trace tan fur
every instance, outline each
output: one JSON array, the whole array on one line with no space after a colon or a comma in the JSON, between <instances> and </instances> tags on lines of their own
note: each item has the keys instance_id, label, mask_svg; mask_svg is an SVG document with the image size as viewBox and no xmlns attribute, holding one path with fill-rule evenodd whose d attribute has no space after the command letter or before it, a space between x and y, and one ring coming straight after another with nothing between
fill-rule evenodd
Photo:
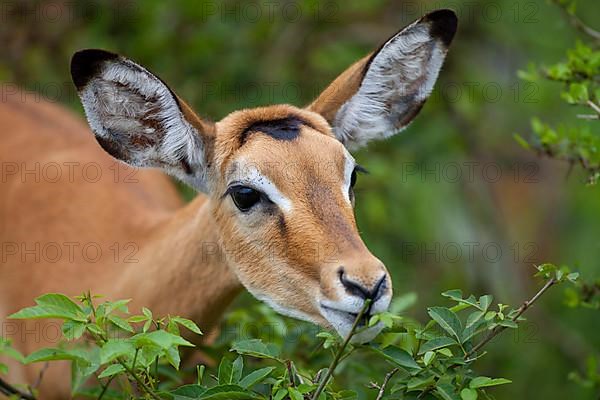
<instances>
[{"instance_id":1,"label":"tan fur","mask_svg":"<svg viewBox=\"0 0 600 400\"><path fill-rule=\"evenodd\" d=\"M332 135L330 127L319 114L285 105L236 112L215 125L214 162L222 175L210 199L201 195L184 207L171 181L156 170L137 170L133 176L137 183L123 182L132 169L113 159L100 148L84 123L56 105L35 101L33 96L18 94L0 106L0 155L5 166L14 163L19 164L19 173L4 175L0 202L2 242L44 247L50 243L78 243L72 261L66 253L56 263L22 253L7 256L0 269L0 302L3 306L3 334L10 336L21 351L27 354L40 347L55 345L58 338L56 322L33 321L24 324L6 320L6 315L32 304L35 297L51 291L77 295L89 290L110 299L131 298L134 312L142 306L150 307L157 315L176 314L195 319L203 329L210 329L241 287L240 280L259 291L267 292L279 301L310 316L315 322L328 325L316 308L315 294L321 291L334 297L330 286L337 282L336 269L342 262L356 281L371 285L385 267L368 252L358 235L351 207L342 195L344 148ZM286 220L286 231L279 230L277 219L256 222L256 226L245 227L235 223L237 210L229 198L222 196L226 189L225 176L241 157L257 165L286 196L294 199L295 212ZM303 127L299 139L281 142L259 132L239 148L238 135L246 126L257 120L278 118L297 114L312 127ZM83 178L78 168L71 182L65 167L59 182L50 182L19 174L24 169L32 170L37 162L41 168L51 162L60 164L77 161L81 166L96 163L101 166L102 179L92 183ZM68 376L59 364L46 369L40 389L46 398L64 398L68 392ZM36 382L42 364L24 368L13 364L10 377L12 382ZM103 253L100 259L90 262L82 255L81 246L92 243L99 246ZM135 244L134 263L123 263L125 244ZM200 123L184 105L187 118L206 131L208 123ZM118 263L111 248L115 243L121 248ZM122 177L115 182L115 167Z\"/></svg>"},{"instance_id":2,"label":"tan fur","mask_svg":"<svg viewBox=\"0 0 600 400\"><path fill-rule=\"evenodd\" d=\"M333 328L344 336L367 297L373 299L372 313L386 310L391 299L391 279L383 264L368 251L357 231L349 187L353 161L343 144L360 144L397 132L398 122L404 125L417 113L424 101L387 88L389 76L431 89L456 28L456 17L451 10L434 11L398 33L373 56L365 57L346 70L306 109L280 105L234 112L216 124L200 118L155 76L128 59L100 50L85 50L75 53L70 70L98 143L85 124L63 109L18 92L0 105L0 238L2 263L0 267L0 334L13 339L18 349L27 354L38 348L55 345L61 336L56 321L11 322L5 316L33 303L34 298L50 291L75 296L89 290L111 300L130 298L133 313L146 305L158 315L180 315L195 320L207 332L243 286L281 312ZM251 172L257 172L265 193L254 212L239 211L228 191ZM52 364L44 374L40 388L42 399L65 399L69 392L68 364ZM206 193L184 206L172 182L158 170L133 170L109 156L98 144L115 156L134 165L160 167ZM44 366L11 366L10 382L33 384ZM254 124L278 120L293 121L291 137L246 128ZM31 176L32 169L43 176L50 166L59 167L60 177ZM372 60L381 62L373 78L362 81ZM362 340L370 340L382 327L368 327ZM351 130L337 133L340 106L345 110L340 122ZM101 251L92 259L84 250L90 246ZM61 250L60 256L44 253L48 247ZM91 181L90 173L99 170L102 175ZM419 94L419 87L410 87L412 94ZM363 86L374 92L360 94ZM411 48L431 51L403 52ZM342 105L352 103L352 112ZM393 57L403 55L403 63Z\"/></svg>"}]
</instances>

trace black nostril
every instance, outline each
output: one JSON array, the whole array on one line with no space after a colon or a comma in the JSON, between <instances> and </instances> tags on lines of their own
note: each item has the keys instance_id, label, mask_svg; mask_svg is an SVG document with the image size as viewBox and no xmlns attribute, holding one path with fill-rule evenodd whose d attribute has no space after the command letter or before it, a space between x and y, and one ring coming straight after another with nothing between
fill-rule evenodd
<instances>
[{"instance_id":1,"label":"black nostril","mask_svg":"<svg viewBox=\"0 0 600 400\"><path fill-rule=\"evenodd\" d=\"M374 302L381 298L384 294L386 290L387 286L387 279L386 275L383 275L378 282L372 292L372 297L371 297L373 301Z\"/></svg>"},{"instance_id":2,"label":"black nostril","mask_svg":"<svg viewBox=\"0 0 600 400\"><path fill-rule=\"evenodd\" d=\"M374 302L381 298L385 292L386 284L386 276L381 277L372 290L348 278L345 273L343 268L340 268L339 273L339 278L346 291L350 294L359 297L363 299L370 299Z\"/></svg>"}]
</instances>

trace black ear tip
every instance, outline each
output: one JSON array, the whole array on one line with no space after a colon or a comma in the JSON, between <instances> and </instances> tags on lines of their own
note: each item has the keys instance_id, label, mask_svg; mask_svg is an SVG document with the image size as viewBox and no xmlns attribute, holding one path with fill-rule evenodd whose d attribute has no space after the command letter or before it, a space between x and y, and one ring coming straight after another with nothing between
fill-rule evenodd
<instances>
[{"instance_id":1,"label":"black ear tip","mask_svg":"<svg viewBox=\"0 0 600 400\"><path fill-rule=\"evenodd\" d=\"M118 58L118 55L104 50L96 49L86 49L78 51L74 54L71 60L71 67L70 67L72 79L78 90L82 89L89 81L93 77L99 73L100 69L104 62Z\"/></svg>"},{"instance_id":2,"label":"black ear tip","mask_svg":"<svg viewBox=\"0 0 600 400\"><path fill-rule=\"evenodd\" d=\"M422 22L430 22L430 31L431 35L440 39L447 46L449 46L457 30L458 20L456 13L450 9L441 9L432 12L424 16Z\"/></svg>"}]
</instances>

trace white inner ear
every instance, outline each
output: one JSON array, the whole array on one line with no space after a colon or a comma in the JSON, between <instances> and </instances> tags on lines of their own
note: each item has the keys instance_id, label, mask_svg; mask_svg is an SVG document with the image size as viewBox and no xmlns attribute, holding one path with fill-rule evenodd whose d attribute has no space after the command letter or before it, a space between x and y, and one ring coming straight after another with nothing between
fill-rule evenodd
<instances>
[{"instance_id":1,"label":"white inner ear","mask_svg":"<svg viewBox=\"0 0 600 400\"><path fill-rule=\"evenodd\" d=\"M351 204L350 193L351 177L356 165L356 161L348 151L344 148L345 155L344 176L344 182L342 188L342 193L347 202Z\"/></svg>"},{"instance_id":2,"label":"white inner ear","mask_svg":"<svg viewBox=\"0 0 600 400\"><path fill-rule=\"evenodd\" d=\"M337 114L333 125L336 136L351 149L360 147L374 139L382 139L394 135L405 127L409 121L403 122L403 118L410 118L413 111L418 109L431 92L445 57L445 49L441 41L431 38L428 24L418 23L408 27L386 42L371 63L356 94L341 107Z\"/></svg>"},{"instance_id":3,"label":"white inner ear","mask_svg":"<svg viewBox=\"0 0 600 400\"><path fill-rule=\"evenodd\" d=\"M129 60L123 59L113 62L108 62L99 74L87 84L80 94L87 118L96 136L117 141L129 157L123 160L132 165L143 167L161 167L171 174L201 190L205 189L205 176L203 146L198 132L184 117L174 96L162 81L145 69ZM194 172L191 177L180 166L184 159Z\"/></svg>"}]
</instances>

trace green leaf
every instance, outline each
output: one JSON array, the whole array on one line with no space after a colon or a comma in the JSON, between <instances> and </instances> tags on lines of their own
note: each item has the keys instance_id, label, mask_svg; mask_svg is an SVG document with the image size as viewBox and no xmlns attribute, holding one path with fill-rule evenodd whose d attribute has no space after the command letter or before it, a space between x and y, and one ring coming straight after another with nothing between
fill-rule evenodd
<instances>
[{"instance_id":1,"label":"green leaf","mask_svg":"<svg viewBox=\"0 0 600 400\"><path fill-rule=\"evenodd\" d=\"M275 368L273 367L266 367L252 372L239 381L239 385L247 389L252 387L257 384L261 382L268 377Z\"/></svg>"},{"instance_id":2,"label":"green leaf","mask_svg":"<svg viewBox=\"0 0 600 400\"><path fill-rule=\"evenodd\" d=\"M480 320L485 316L485 312L483 311L475 311L468 316L467 319L464 332L465 331L475 329L479 323Z\"/></svg>"},{"instance_id":3,"label":"green leaf","mask_svg":"<svg viewBox=\"0 0 600 400\"><path fill-rule=\"evenodd\" d=\"M410 379L406 384L406 388L408 392L417 390L420 391L424 390L429 387L433 386L435 383L435 375L431 375L427 377L415 377Z\"/></svg>"},{"instance_id":4,"label":"green leaf","mask_svg":"<svg viewBox=\"0 0 600 400\"><path fill-rule=\"evenodd\" d=\"M393 363L399 366L410 369L422 369L416 362L410 354L401 348L394 345L389 346L384 349L375 344L371 344L371 348L378 353L382 355L387 359Z\"/></svg>"},{"instance_id":5,"label":"green leaf","mask_svg":"<svg viewBox=\"0 0 600 400\"><path fill-rule=\"evenodd\" d=\"M442 293L442 296L447 297L453 300L458 302L462 301L463 295L462 290L458 289L452 289L454 290L449 290Z\"/></svg>"},{"instance_id":6,"label":"green leaf","mask_svg":"<svg viewBox=\"0 0 600 400\"><path fill-rule=\"evenodd\" d=\"M100 360L101 364L106 364L116 359L116 358L129 355L133 357L135 353L135 348L133 344L128 340L122 339L110 339L101 347L100 352Z\"/></svg>"},{"instance_id":7,"label":"green leaf","mask_svg":"<svg viewBox=\"0 0 600 400\"><path fill-rule=\"evenodd\" d=\"M476 390L468 388L464 388L461 392L460 394L462 400L477 400L478 396L478 394Z\"/></svg>"},{"instance_id":8,"label":"green leaf","mask_svg":"<svg viewBox=\"0 0 600 400\"><path fill-rule=\"evenodd\" d=\"M90 347L92 348L78 349L70 349L69 351L75 358L71 363L71 388L72 392L77 392L84 383L89 380L90 376L96 372L100 366L99 347Z\"/></svg>"},{"instance_id":9,"label":"green leaf","mask_svg":"<svg viewBox=\"0 0 600 400\"><path fill-rule=\"evenodd\" d=\"M132 333L136 332L134 330L128 322L121 318L117 316L113 315L109 315L108 318L109 321L116 326L121 329L128 332Z\"/></svg>"},{"instance_id":10,"label":"green leaf","mask_svg":"<svg viewBox=\"0 0 600 400\"><path fill-rule=\"evenodd\" d=\"M142 315L136 315L128 318L127 321L131 323L136 323L145 322L149 319L146 316Z\"/></svg>"},{"instance_id":11,"label":"green leaf","mask_svg":"<svg viewBox=\"0 0 600 400\"><path fill-rule=\"evenodd\" d=\"M517 323L513 321L508 319L505 319L498 322L498 325L514 329L518 328L518 324Z\"/></svg>"},{"instance_id":12,"label":"green leaf","mask_svg":"<svg viewBox=\"0 0 600 400\"><path fill-rule=\"evenodd\" d=\"M104 331L99 327L95 324L91 323L86 325L86 329L93 334L97 335L102 336L104 335Z\"/></svg>"},{"instance_id":13,"label":"green leaf","mask_svg":"<svg viewBox=\"0 0 600 400\"><path fill-rule=\"evenodd\" d=\"M66 360L74 361L77 360L83 361L86 363L90 362L79 352L72 350L67 350L55 348L45 348L34 352L25 357L24 362L26 364L45 361Z\"/></svg>"},{"instance_id":14,"label":"green leaf","mask_svg":"<svg viewBox=\"0 0 600 400\"><path fill-rule=\"evenodd\" d=\"M0 342L0 355L1 354L5 356L9 357L21 363L23 363L25 358L19 351L12 347L10 347L10 342L6 342L4 345ZM0 336L0 341L3 339Z\"/></svg>"},{"instance_id":15,"label":"green leaf","mask_svg":"<svg viewBox=\"0 0 600 400\"><path fill-rule=\"evenodd\" d=\"M83 313L77 314L68 311L64 309L46 305L40 305L36 306L30 307L21 310L9 316L8 318L15 319L44 319L53 318L67 320L71 320L83 322L87 322L87 317Z\"/></svg>"},{"instance_id":16,"label":"green leaf","mask_svg":"<svg viewBox=\"0 0 600 400\"><path fill-rule=\"evenodd\" d=\"M300 393L305 394L309 393L314 390L316 389L317 385L313 385L305 383L303 383L299 385L298 384L297 388ZM352 392L350 391L343 391L346 392ZM340 395L340 393L337 394Z\"/></svg>"},{"instance_id":17,"label":"green leaf","mask_svg":"<svg viewBox=\"0 0 600 400\"><path fill-rule=\"evenodd\" d=\"M237 385L220 385L211 388L204 392L198 399L205 400L246 400L261 399L262 397Z\"/></svg>"},{"instance_id":18,"label":"green leaf","mask_svg":"<svg viewBox=\"0 0 600 400\"><path fill-rule=\"evenodd\" d=\"M206 388L199 385L192 384L188 384L180 387L170 392L174 396L173 400L199 399L207 390Z\"/></svg>"},{"instance_id":19,"label":"green leaf","mask_svg":"<svg viewBox=\"0 0 600 400\"><path fill-rule=\"evenodd\" d=\"M493 301L493 296L491 295L484 295L480 297L479 300L480 307L482 311L487 311Z\"/></svg>"},{"instance_id":20,"label":"green leaf","mask_svg":"<svg viewBox=\"0 0 600 400\"><path fill-rule=\"evenodd\" d=\"M520 135L514 132L513 137L518 144L524 149L529 150L531 149L531 145Z\"/></svg>"},{"instance_id":21,"label":"green leaf","mask_svg":"<svg viewBox=\"0 0 600 400\"><path fill-rule=\"evenodd\" d=\"M432 351L429 351L425 353L423 359L425 365L428 366L429 366L434 359L435 359L436 353Z\"/></svg>"},{"instance_id":22,"label":"green leaf","mask_svg":"<svg viewBox=\"0 0 600 400\"><path fill-rule=\"evenodd\" d=\"M581 83L570 83L569 93L572 97L576 103L584 103L588 101L589 97L587 86Z\"/></svg>"},{"instance_id":23,"label":"green leaf","mask_svg":"<svg viewBox=\"0 0 600 400\"><path fill-rule=\"evenodd\" d=\"M199 327L192 321L191 320L175 316L177 317L173 317L170 319L178 324L183 326L189 330L199 335L203 335Z\"/></svg>"},{"instance_id":24,"label":"green leaf","mask_svg":"<svg viewBox=\"0 0 600 400\"><path fill-rule=\"evenodd\" d=\"M109 314L116 310L120 311L124 313L128 313L128 308L127 306L131 299L123 299L125 300L120 300L113 302L107 302L103 303L103 304L105 308L105 314Z\"/></svg>"},{"instance_id":25,"label":"green leaf","mask_svg":"<svg viewBox=\"0 0 600 400\"><path fill-rule=\"evenodd\" d=\"M238 352L236 353L246 355L258 358L261 358L278 360L278 352L276 348L272 345L266 345L259 339L251 339L249 340L245 340L234 343L230 351Z\"/></svg>"},{"instance_id":26,"label":"green leaf","mask_svg":"<svg viewBox=\"0 0 600 400\"><path fill-rule=\"evenodd\" d=\"M178 349L174 347L171 347L165 351L165 357L169 363L171 365L177 370L179 370L180 362L180 355Z\"/></svg>"},{"instance_id":27,"label":"green leaf","mask_svg":"<svg viewBox=\"0 0 600 400\"><path fill-rule=\"evenodd\" d=\"M282 400L287 396L288 392L286 389L282 388L280 388L275 394L273 397L273 400Z\"/></svg>"},{"instance_id":28,"label":"green leaf","mask_svg":"<svg viewBox=\"0 0 600 400\"><path fill-rule=\"evenodd\" d=\"M218 381L219 385L232 384L232 373L233 365L231 360L227 357L223 357L219 365L218 372Z\"/></svg>"},{"instance_id":29,"label":"green leaf","mask_svg":"<svg viewBox=\"0 0 600 400\"><path fill-rule=\"evenodd\" d=\"M461 340L462 324L458 318L456 314L447 308L443 307L430 307L428 312L432 319L436 321L442 328L453 336L459 341Z\"/></svg>"},{"instance_id":30,"label":"green leaf","mask_svg":"<svg viewBox=\"0 0 600 400\"><path fill-rule=\"evenodd\" d=\"M109 366L103 371L103 372L98 375L98 378L102 379L103 378L107 378L123 372L125 371L125 369L122 365L118 364L113 364Z\"/></svg>"},{"instance_id":31,"label":"green leaf","mask_svg":"<svg viewBox=\"0 0 600 400\"><path fill-rule=\"evenodd\" d=\"M441 384L436 387L435 392L444 400L460 400L453 386L449 384Z\"/></svg>"},{"instance_id":32,"label":"green leaf","mask_svg":"<svg viewBox=\"0 0 600 400\"><path fill-rule=\"evenodd\" d=\"M143 314L148 318L146 319L153 319L153 315L151 311L148 308L144 307L142 309Z\"/></svg>"},{"instance_id":33,"label":"green leaf","mask_svg":"<svg viewBox=\"0 0 600 400\"><path fill-rule=\"evenodd\" d=\"M35 299L35 301L38 305L52 307L59 309L72 314L77 314L85 316L82 308L76 303L68 297L62 294L51 293L49 294L45 294Z\"/></svg>"},{"instance_id":34,"label":"green leaf","mask_svg":"<svg viewBox=\"0 0 600 400\"><path fill-rule=\"evenodd\" d=\"M288 393L290 397L291 400L304 400L304 398L303 394L299 392L296 388L292 387L289 387L288 389Z\"/></svg>"},{"instance_id":35,"label":"green leaf","mask_svg":"<svg viewBox=\"0 0 600 400\"><path fill-rule=\"evenodd\" d=\"M232 383L238 384L241 379L243 371L243 360L242 356L238 356L236 360L233 362L232 367Z\"/></svg>"},{"instance_id":36,"label":"green leaf","mask_svg":"<svg viewBox=\"0 0 600 400\"><path fill-rule=\"evenodd\" d=\"M69 320L64 322L61 329L64 337L69 341L75 340L81 338L86 328L86 324L83 322Z\"/></svg>"},{"instance_id":37,"label":"green leaf","mask_svg":"<svg viewBox=\"0 0 600 400\"><path fill-rule=\"evenodd\" d=\"M435 350L457 344L456 340L452 338L448 337L439 337L430 340L426 342L420 347L419 351L419 355L426 353L426 352Z\"/></svg>"},{"instance_id":38,"label":"green leaf","mask_svg":"<svg viewBox=\"0 0 600 400\"><path fill-rule=\"evenodd\" d=\"M8 366L6 364L0 363L0 374L6 374L4 375L8 374Z\"/></svg>"},{"instance_id":39,"label":"green leaf","mask_svg":"<svg viewBox=\"0 0 600 400\"><path fill-rule=\"evenodd\" d=\"M168 332L179 336L181 335L180 332L179 326L176 322L171 319L170 318L166 326L167 333Z\"/></svg>"},{"instance_id":40,"label":"green leaf","mask_svg":"<svg viewBox=\"0 0 600 400\"><path fill-rule=\"evenodd\" d=\"M173 346L185 346L194 347L194 345L181 337L170 333L163 330L158 330L147 333L143 333L135 335L131 339L135 343L136 347L139 347L150 344L151 345L155 345L164 350L166 350Z\"/></svg>"},{"instance_id":41,"label":"green leaf","mask_svg":"<svg viewBox=\"0 0 600 400\"><path fill-rule=\"evenodd\" d=\"M573 283L577 281L579 277L579 273L575 272L571 273L570 272L567 276L567 278L570 282L574 282Z\"/></svg>"},{"instance_id":42,"label":"green leaf","mask_svg":"<svg viewBox=\"0 0 600 400\"><path fill-rule=\"evenodd\" d=\"M341 391L336 393L337 397L336 399L343 400L355 400L358 398L358 394L354 391L350 390L343 390ZM324 399L324 393L321 393L321 395L318 399Z\"/></svg>"},{"instance_id":43,"label":"green leaf","mask_svg":"<svg viewBox=\"0 0 600 400\"><path fill-rule=\"evenodd\" d=\"M509 379L499 378L494 379L487 377L476 377L470 381L469 386L472 389L495 386L504 384L513 383Z\"/></svg>"},{"instance_id":44,"label":"green leaf","mask_svg":"<svg viewBox=\"0 0 600 400\"><path fill-rule=\"evenodd\" d=\"M453 357L453 355L452 351L448 348L443 348L439 350L437 350L438 353L446 356L447 357Z\"/></svg>"}]
</instances>

